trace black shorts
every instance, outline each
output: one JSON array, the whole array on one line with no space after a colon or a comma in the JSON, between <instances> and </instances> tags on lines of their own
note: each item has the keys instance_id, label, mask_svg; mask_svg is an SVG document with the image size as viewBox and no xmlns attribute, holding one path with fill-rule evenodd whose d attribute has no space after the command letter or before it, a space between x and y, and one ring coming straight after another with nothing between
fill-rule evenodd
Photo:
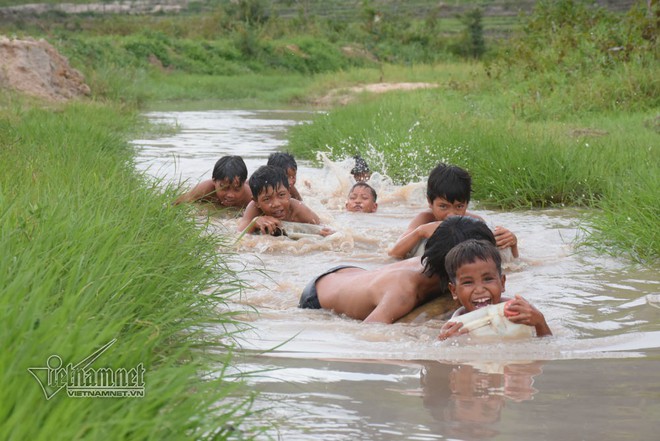
<instances>
[{"instance_id":1,"label":"black shorts","mask_svg":"<svg viewBox=\"0 0 660 441\"><path fill-rule=\"evenodd\" d=\"M345 268L357 268L359 267L348 265L339 265L328 270L310 281L303 290L300 299L298 307L305 309L323 309L319 302L316 287L316 282L321 278L327 275L335 272Z\"/></svg>"}]
</instances>

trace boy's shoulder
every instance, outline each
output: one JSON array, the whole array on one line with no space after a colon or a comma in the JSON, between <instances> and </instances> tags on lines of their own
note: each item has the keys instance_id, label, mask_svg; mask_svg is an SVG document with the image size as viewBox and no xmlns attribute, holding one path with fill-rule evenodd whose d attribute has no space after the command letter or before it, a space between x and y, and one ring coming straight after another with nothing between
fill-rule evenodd
<instances>
[{"instance_id":1,"label":"boy's shoulder","mask_svg":"<svg viewBox=\"0 0 660 441\"><path fill-rule=\"evenodd\" d=\"M435 222L436 220L431 210L427 208L427 209L424 210L418 213L413 219L414 222L416 222L421 225L422 224L430 223L431 222Z\"/></svg>"}]
</instances>

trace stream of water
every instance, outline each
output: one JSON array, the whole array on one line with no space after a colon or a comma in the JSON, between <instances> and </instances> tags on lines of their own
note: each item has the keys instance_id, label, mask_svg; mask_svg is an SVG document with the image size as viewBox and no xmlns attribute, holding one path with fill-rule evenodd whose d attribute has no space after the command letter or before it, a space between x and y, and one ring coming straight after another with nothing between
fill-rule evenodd
<instances>
[{"instance_id":1,"label":"stream of water","mask_svg":"<svg viewBox=\"0 0 660 441\"><path fill-rule=\"evenodd\" d=\"M441 439L556 440L651 440L660 438L660 276L657 268L648 268L574 247L574 240L581 232L580 213L570 210L498 212L481 209L474 201L469 209L486 219L490 226L503 225L518 235L521 259L506 265L508 296L519 292L544 313L554 337L512 342L438 342L437 337L442 323L434 320L415 324L366 324L321 310L303 310L296 308L301 290L311 278L333 266L346 263L370 269L392 262L386 252L416 213L426 207L424 181L396 187L384 176L375 174L370 182L378 191L379 212L372 214L348 213L343 208L349 187L352 161L324 162L323 168L298 160L298 188L305 202L337 233L327 237L292 239L285 237L245 236L236 247L237 256L232 264L251 287L229 302L253 328L241 336L247 354L237 359L237 370L266 372L248 380L260 394L254 408L265 410L258 419L276 424L267 434L283 440L437 440ZM151 121L179 126L176 134L135 141L138 169L167 182L183 182L185 188L210 177L215 160L226 154L242 155L251 174L273 151L286 151L286 129L310 119L310 112L289 110L190 110L147 113ZM236 218L220 216L213 218L213 229L222 234L236 234Z\"/></svg>"}]
</instances>

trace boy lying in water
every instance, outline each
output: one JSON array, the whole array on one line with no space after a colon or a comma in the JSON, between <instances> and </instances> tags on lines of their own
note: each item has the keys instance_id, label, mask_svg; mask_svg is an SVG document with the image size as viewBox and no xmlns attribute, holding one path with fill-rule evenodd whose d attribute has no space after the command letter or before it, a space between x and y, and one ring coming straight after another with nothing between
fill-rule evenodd
<instances>
[{"instance_id":1,"label":"boy lying in water","mask_svg":"<svg viewBox=\"0 0 660 441\"><path fill-rule=\"evenodd\" d=\"M346 202L345 207L348 212L355 212L372 213L376 212L378 205L376 201L377 199L377 194L374 188L364 182L358 182L353 185L350 191Z\"/></svg>"},{"instance_id":2,"label":"boy lying in water","mask_svg":"<svg viewBox=\"0 0 660 441\"><path fill-rule=\"evenodd\" d=\"M248 205L238 223L238 230L250 233L259 230L262 234L277 235L282 233L282 221L319 225L320 221L319 216L299 200L291 198L289 191L289 181L284 169L278 166L266 165L259 168L253 173L249 180L249 184L253 199ZM318 234L325 236L332 234L332 230L328 228L322 228Z\"/></svg>"},{"instance_id":3,"label":"boy lying in water","mask_svg":"<svg viewBox=\"0 0 660 441\"><path fill-rule=\"evenodd\" d=\"M245 208L252 199L252 194L247 182L247 168L243 159L240 156L232 155L221 157L215 164L212 174L212 179L205 180L199 183L188 192L180 196L175 200L174 204L201 201L211 202L219 206L226 207L233 207L241 209Z\"/></svg>"},{"instance_id":4,"label":"boy lying in water","mask_svg":"<svg viewBox=\"0 0 660 441\"><path fill-rule=\"evenodd\" d=\"M416 215L388 253L389 257L404 258L419 255L418 250L423 248L425 242L435 230L440 222L453 215L466 216L482 219L477 215L467 211L472 191L472 182L470 174L465 170L456 166L440 163L430 172L427 184L426 194L429 208ZM511 248L512 257L518 257L517 236L507 229L499 226L494 231L497 247L501 249Z\"/></svg>"},{"instance_id":5,"label":"boy lying in water","mask_svg":"<svg viewBox=\"0 0 660 441\"><path fill-rule=\"evenodd\" d=\"M299 308L326 309L366 322L392 323L407 314L417 306L435 297L448 294L448 280L444 263L445 256L453 246L469 238L481 239L496 243L492 232L484 222L473 218L456 216L446 220L440 225L429 239L424 255L400 261L372 270L367 270L352 266L339 266L329 270L312 280L304 289L299 302Z\"/></svg>"},{"instance_id":6,"label":"boy lying in water","mask_svg":"<svg viewBox=\"0 0 660 441\"><path fill-rule=\"evenodd\" d=\"M456 245L447 255L445 259L446 271L450 281L448 286L454 299L462 305L451 317L456 317L483 307L509 301L505 308L504 314L511 322L535 327L537 337L553 335L542 313L520 296L516 295L514 300L500 296L505 290L505 283L506 279L501 270L501 257L499 252L492 242L480 240L467 240ZM450 319L442 328L438 339L442 340L467 333L461 322L454 322Z\"/></svg>"}]
</instances>

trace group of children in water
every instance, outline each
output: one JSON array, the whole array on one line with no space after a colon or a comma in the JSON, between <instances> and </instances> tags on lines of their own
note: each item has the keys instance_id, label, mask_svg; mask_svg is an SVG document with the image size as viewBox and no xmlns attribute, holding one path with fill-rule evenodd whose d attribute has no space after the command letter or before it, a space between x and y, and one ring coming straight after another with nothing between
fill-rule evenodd
<instances>
[{"instance_id":1,"label":"group of children in water","mask_svg":"<svg viewBox=\"0 0 660 441\"><path fill-rule=\"evenodd\" d=\"M460 305L452 318L489 305L507 302L505 314L511 322L534 327L538 336L552 335L543 314L518 294L512 300L501 296L505 288L505 277L502 273L500 251L509 248L514 257L518 257L517 237L506 228L496 227L493 232L478 215L466 212L471 193L471 178L468 172L459 167L440 163L429 174L426 192L429 208L416 215L388 253L399 261L371 270L345 265L332 268L313 279L302 291L299 308L324 309L366 322L393 323L419 306L433 299L450 294ZM237 228L240 232L282 235L282 221L319 225L320 217L304 204L296 187L297 163L290 153L277 152L270 155L267 164L260 167L247 180L247 168L241 156L224 156L215 165L211 179L202 182L177 199L175 203L205 200L222 206L244 209ZM372 174L362 157L356 156L356 165L351 172L356 182L350 190L345 206L348 212L374 213L377 209L377 193L367 182ZM442 328L439 338L443 340L467 333L461 323L450 319ZM327 227L319 230L319 234L326 237L334 231Z\"/></svg>"}]
</instances>

